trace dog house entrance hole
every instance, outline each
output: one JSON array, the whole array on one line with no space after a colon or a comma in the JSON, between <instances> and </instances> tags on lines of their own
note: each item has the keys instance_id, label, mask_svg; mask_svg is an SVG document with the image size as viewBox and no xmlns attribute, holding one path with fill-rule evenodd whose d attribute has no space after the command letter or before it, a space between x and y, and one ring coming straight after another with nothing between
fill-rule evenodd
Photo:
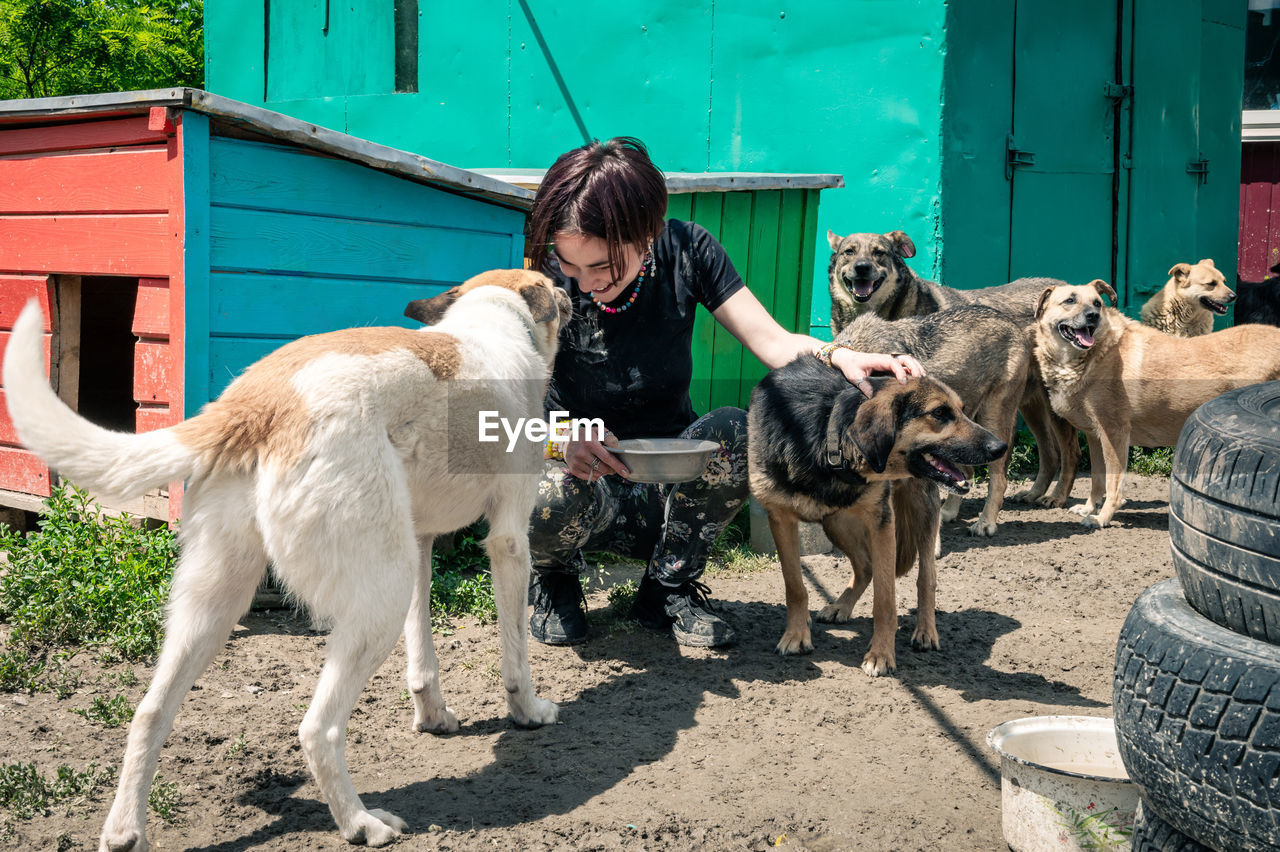
<instances>
[{"instance_id":1,"label":"dog house entrance hole","mask_svg":"<svg viewBox=\"0 0 1280 852\"><path fill-rule=\"evenodd\" d=\"M134 399L134 355L137 338L132 329L138 294L138 279L100 276L64 276L57 279L58 340L55 355L59 393L68 404L95 424L117 431L135 432L138 406Z\"/></svg>"}]
</instances>

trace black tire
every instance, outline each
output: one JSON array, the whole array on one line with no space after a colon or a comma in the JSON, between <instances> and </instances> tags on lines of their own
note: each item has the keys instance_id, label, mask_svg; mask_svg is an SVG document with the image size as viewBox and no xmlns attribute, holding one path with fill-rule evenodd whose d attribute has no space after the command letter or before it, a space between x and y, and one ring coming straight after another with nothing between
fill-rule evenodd
<instances>
[{"instance_id":1,"label":"black tire","mask_svg":"<svg viewBox=\"0 0 1280 852\"><path fill-rule=\"evenodd\" d=\"M1271 382L1232 390L1205 403L1188 418L1180 435L1172 467L1169 522L1174 564L1189 604L1211 621L1257 639L1280 645L1280 382Z\"/></svg>"},{"instance_id":2,"label":"black tire","mask_svg":"<svg viewBox=\"0 0 1280 852\"><path fill-rule=\"evenodd\" d=\"M1215 852L1184 834L1159 817L1151 807L1144 802L1139 802L1131 838L1131 852Z\"/></svg>"},{"instance_id":3,"label":"black tire","mask_svg":"<svg viewBox=\"0 0 1280 852\"><path fill-rule=\"evenodd\" d=\"M1192 610L1174 579L1156 584L1139 595L1122 628L1117 648L1113 689L1113 713L1121 756L1145 803L1174 828L1204 845L1219 849L1280 850L1280 649L1214 624Z\"/></svg>"}]
</instances>

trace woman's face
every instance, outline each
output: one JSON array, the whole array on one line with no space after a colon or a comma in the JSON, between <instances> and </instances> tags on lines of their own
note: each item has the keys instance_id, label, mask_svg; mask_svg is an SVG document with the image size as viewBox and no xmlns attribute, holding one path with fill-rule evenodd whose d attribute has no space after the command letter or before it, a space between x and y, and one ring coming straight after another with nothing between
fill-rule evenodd
<instances>
[{"instance_id":1,"label":"woman's face","mask_svg":"<svg viewBox=\"0 0 1280 852\"><path fill-rule=\"evenodd\" d=\"M644 255L639 248L628 244L623 246L623 274L615 280L610 268L608 246L605 240L597 237L561 232L555 235L554 252L565 275L576 279L580 290L600 302L609 302L618 297L622 292L639 274Z\"/></svg>"}]
</instances>

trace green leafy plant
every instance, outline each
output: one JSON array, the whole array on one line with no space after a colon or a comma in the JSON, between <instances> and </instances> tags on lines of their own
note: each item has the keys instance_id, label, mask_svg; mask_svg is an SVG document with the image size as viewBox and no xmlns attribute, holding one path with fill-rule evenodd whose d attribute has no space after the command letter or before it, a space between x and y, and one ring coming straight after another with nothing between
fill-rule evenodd
<instances>
[{"instance_id":1,"label":"green leafy plant","mask_svg":"<svg viewBox=\"0 0 1280 852\"><path fill-rule=\"evenodd\" d=\"M1069 803L1058 802L1049 806L1058 817L1065 834L1069 834L1080 848L1103 850L1127 848L1132 836L1132 826L1125 821L1117 808L1097 810L1092 802L1084 808L1078 808Z\"/></svg>"},{"instance_id":2,"label":"green leafy plant","mask_svg":"<svg viewBox=\"0 0 1280 852\"><path fill-rule=\"evenodd\" d=\"M175 782L163 781L158 774L154 778L148 797L148 803L153 813L169 824L177 821L181 813L183 803Z\"/></svg>"},{"instance_id":3,"label":"green leafy plant","mask_svg":"<svg viewBox=\"0 0 1280 852\"><path fill-rule=\"evenodd\" d=\"M65 765L57 766L55 778L49 778L42 774L34 763L19 763L0 765L0 808L19 819L27 819L56 805L91 798L100 790L114 781L115 770L109 767L100 769L92 762L82 771L78 772Z\"/></svg>"},{"instance_id":4,"label":"green leafy plant","mask_svg":"<svg viewBox=\"0 0 1280 852\"><path fill-rule=\"evenodd\" d=\"M115 728L129 721L132 717L133 709L125 695L118 694L108 700L97 696L88 708L75 708L70 711L90 721L97 722L108 728Z\"/></svg>"},{"instance_id":5,"label":"green leafy plant","mask_svg":"<svg viewBox=\"0 0 1280 852\"><path fill-rule=\"evenodd\" d=\"M438 547L432 552L433 571L431 601L433 619L439 622L436 627L443 627L450 617L469 616L488 622L496 620L496 604L494 600L488 557L483 545L484 536L488 533L485 522L478 522L454 534L453 548L442 553Z\"/></svg>"},{"instance_id":6,"label":"green leafy plant","mask_svg":"<svg viewBox=\"0 0 1280 852\"><path fill-rule=\"evenodd\" d=\"M24 535L0 524L0 549L8 556L5 571L0 576L0 619L9 627L0 656L0 687L7 690L41 688L62 691L49 677L75 678L64 670L71 649L94 646L123 659L144 659L157 652L162 636L163 607L177 551L175 532L166 528L148 529L126 516L106 516L84 492L69 486L59 486L48 499L37 531Z\"/></svg>"}]
</instances>

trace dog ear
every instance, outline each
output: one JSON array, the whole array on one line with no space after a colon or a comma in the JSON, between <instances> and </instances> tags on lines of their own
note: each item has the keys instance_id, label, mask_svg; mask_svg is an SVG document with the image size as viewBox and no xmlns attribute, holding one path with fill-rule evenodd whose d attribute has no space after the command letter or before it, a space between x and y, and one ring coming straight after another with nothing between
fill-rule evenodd
<instances>
[{"instance_id":1,"label":"dog ear","mask_svg":"<svg viewBox=\"0 0 1280 852\"><path fill-rule=\"evenodd\" d=\"M1215 264L1211 258L1204 258L1199 261L1197 265L1201 265L1211 267L1209 268L1214 268Z\"/></svg>"},{"instance_id":2,"label":"dog ear","mask_svg":"<svg viewBox=\"0 0 1280 852\"><path fill-rule=\"evenodd\" d=\"M827 239L830 247L833 252L837 250L840 242L844 238L833 231L830 228L827 233Z\"/></svg>"},{"instance_id":3,"label":"dog ear","mask_svg":"<svg viewBox=\"0 0 1280 852\"><path fill-rule=\"evenodd\" d=\"M1090 282L1090 286L1092 286L1101 294L1109 298L1113 307L1118 304L1118 300L1116 292L1108 283L1101 279L1096 279Z\"/></svg>"},{"instance_id":4,"label":"dog ear","mask_svg":"<svg viewBox=\"0 0 1280 852\"><path fill-rule=\"evenodd\" d=\"M888 463L893 447L896 442L899 401L904 398L902 394L892 391L893 383L887 385L860 405L854 419L853 441L875 473L883 473Z\"/></svg>"},{"instance_id":5,"label":"dog ear","mask_svg":"<svg viewBox=\"0 0 1280 852\"><path fill-rule=\"evenodd\" d=\"M1183 279L1189 276L1191 268L1190 264L1184 262L1175 264L1168 272L1169 276L1175 279Z\"/></svg>"},{"instance_id":6,"label":"dog ear","mask_svg":"<svg viewBox=\"0 0 1280 852\"><path fill-rule=\"evenodd\" d=\"M430 298L411 301L403 312L406 317L417 320L426 325L435 325L442 319L445 313L458 298L460 288L455 286L436 296Z\"/></svg>"},{"instance_id":7,"label":"dog ear","mask_svg":"<svg viewBox=\"0 0 1280 852\"><path fill-rule=\"evenodd\" d=\"M900 230L895 230L884 235L893 245L896 252L900 257L907 258L915 257L916 249L912 240L908 237L906 233Z\"/></svg>"},{"instance_id":8,"label":"dog ear","mask_svg":"<svg viewBox=\"0 0 1280 852\"><path fill-rule=\"evenodd\" d=\"M843 435L852 422L853 412L861 401L865 399L861 391L856 388L850 388L840 393L836 399L828 419L825 444L823 448L823 458L828 465L834 467L842 467L846 461L842 446Z\"/></svg>"},{"instance_id":9,"label":"dog ear","mask_svg":"<svg viewBox=\"0 0 1280 852\"><path fill-rule=\"evenodd\" d=\"M535 322L542 323L558 320L558 311L552 291L546 286L531 284L520 289L520 294L528 305Z\"/></svg>"},{"instance_id":10,"label":"dog ear","mask_svg":"<svg viewBox=\"0 0 1280 852\"><path fill-rule=\"evenodd\" d=\"M1048 301L1055 287L1050 286L1045 288L1038 298L1036 304L1034 315L1035 320L1039 320L1045 311Z\"/></svg>"}]
</instances>

